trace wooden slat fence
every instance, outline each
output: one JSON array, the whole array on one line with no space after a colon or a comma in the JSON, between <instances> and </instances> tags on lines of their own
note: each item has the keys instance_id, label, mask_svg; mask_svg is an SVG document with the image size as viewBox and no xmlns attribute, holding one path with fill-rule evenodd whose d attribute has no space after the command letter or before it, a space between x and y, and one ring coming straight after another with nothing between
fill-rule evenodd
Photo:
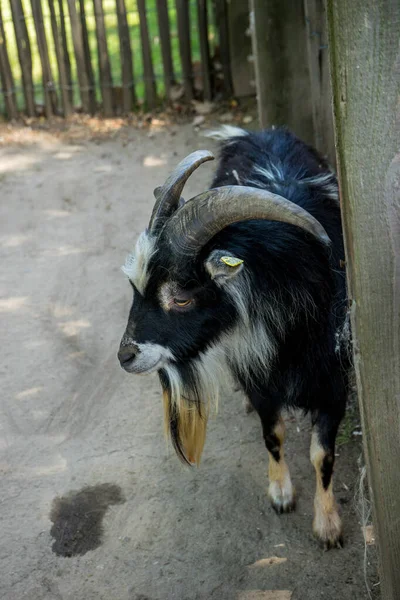
<instances>
[{"instance_id":1,"label":"wooden slat fence","mask_svg":"<svg viewBox=\"0 0 400 600\"><path fill-rule=\"evenodd\" d=\"M0 19L0 113L12 119L23 113L29 117L58 115L69 116L75 109L90 114L101 112L105 117L127 113L141 105L151 110L162 101L190 102L193 98L207 100L232 94L228 20L229 1L225 0L1 0Z\"/></svg>"}]
</instances>

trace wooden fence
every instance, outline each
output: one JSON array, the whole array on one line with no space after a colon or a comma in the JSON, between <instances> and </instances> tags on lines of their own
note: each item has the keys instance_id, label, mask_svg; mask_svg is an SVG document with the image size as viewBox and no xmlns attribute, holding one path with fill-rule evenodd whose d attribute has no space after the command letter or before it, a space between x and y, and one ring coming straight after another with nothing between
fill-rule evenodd
<instances>
[{"instance_id":1,"label":"wooden fence","mask_svg":"<svg viewBox=\"0 0 400 600\"><path fill-rule=\"evenodd\" d=\"M161 99L182 99L189 101L195 98L210 100L218 94L228 95L232 92L227 5L226 0L0 0L0 75L1 79L0 112L14 119L21 111L29 116L42 115L49 117L55 114L69 116L76 108L90 114L100 110L105 117L128 112L141 104L152 110Z\"/></svg>"}]
</instances>

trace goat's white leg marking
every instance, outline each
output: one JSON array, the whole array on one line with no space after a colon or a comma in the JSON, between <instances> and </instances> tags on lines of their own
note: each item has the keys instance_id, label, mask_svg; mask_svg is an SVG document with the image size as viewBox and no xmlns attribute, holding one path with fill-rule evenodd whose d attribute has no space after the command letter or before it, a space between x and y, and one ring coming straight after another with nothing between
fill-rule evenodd
<instances>
[{"instance_id":1,"label":"goat's white leg marking","mask_svg":"<svg viewBox=\"0 0 400 600\"><path fill-rule=\"evenodd\" d=\"M315 535L323 544L325 549L333 547L341 547L342 543L342 524L333 492L333 480L331 476L328 488L324 488L323 481L323 472L322 472L324 460L327 455L327 451L323 448L319 440L318 434L315 429L312 434L312 438L310 452L310 458L316 472L316 491L314 503L314 513L313 530Z\"/></svg>"},{"instance_id":2,"label":"goat's white leg marking","mask_svg":"<svg viewBox=\"0 0 400 600\"><path fill-rule=\"evenodd\" d=\"M293 486L291 480L289 469L285 461L284 456L283 445L285 437L285 425L281 416L273 429L273 435L277 441L276 449L272 449L271 453L268 449L269 461L269 485L268 494L273 507L278 513L287 512L291 512L295 507L295 495ZM279 456L279 461L275 458Z\"/></svg>"}]
</instances>

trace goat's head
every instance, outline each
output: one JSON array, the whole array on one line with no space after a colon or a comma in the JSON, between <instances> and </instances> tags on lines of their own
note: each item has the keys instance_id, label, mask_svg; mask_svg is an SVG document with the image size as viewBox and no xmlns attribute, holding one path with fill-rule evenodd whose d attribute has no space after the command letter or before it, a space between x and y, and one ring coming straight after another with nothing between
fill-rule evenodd
<instances>
[{"instance_id":1,"label":"goat's head","mask_svg":"<svg viewBox=\"0 0 400 600\"><path fill-rule=\"evenodd\" d=\"M167 426L179 455L185 460L198 461L204 440L207 406L218 385L221 374L216 371L215 365L221 363L213 351L224 354L220 344L222 337L232 330L243 308L240 290L246 278L246 267L242 258L210 243L217 234L232 223L253 219L266 219L298 225L328 244L329 239L323 227L305 210L281 197L266 191L242 186L229 186L212 189L184 203L181 199L184 184L190 175L200 164L213 158L211 152L199 151L191 154L179 164L163 186L155 190L156 201L148 228L139 238L134 253L129 256L123 269L129 279L134 291L134 298L126 330L122 340L118 356L122 367L130 373L148 373L159 371L164 393Z\"/></svg>"}]
</instances>

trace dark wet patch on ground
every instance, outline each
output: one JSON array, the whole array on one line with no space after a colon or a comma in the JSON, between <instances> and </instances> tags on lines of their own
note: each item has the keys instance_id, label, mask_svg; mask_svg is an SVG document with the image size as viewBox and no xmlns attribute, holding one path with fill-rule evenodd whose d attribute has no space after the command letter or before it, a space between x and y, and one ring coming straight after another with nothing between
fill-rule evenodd
<instances>
[{"instance_id":1,"label":"dark wet patch on ground","mask_svg":"<svg viewBox=\"0 0 400 600\"><path fill-rule=\"evenodd\" d=\"M70 557L78 555L83 555L87 552L96 548L101 545L103 532L103 518L109 506L125 502L121 488L114 484L105 483L94 486L89 486L77 491L72 491L65 496L54 498L50 518L53 523L50 533L54 540L52 547L52 551L60 556Z\"/></svg>"}]
</instances>

